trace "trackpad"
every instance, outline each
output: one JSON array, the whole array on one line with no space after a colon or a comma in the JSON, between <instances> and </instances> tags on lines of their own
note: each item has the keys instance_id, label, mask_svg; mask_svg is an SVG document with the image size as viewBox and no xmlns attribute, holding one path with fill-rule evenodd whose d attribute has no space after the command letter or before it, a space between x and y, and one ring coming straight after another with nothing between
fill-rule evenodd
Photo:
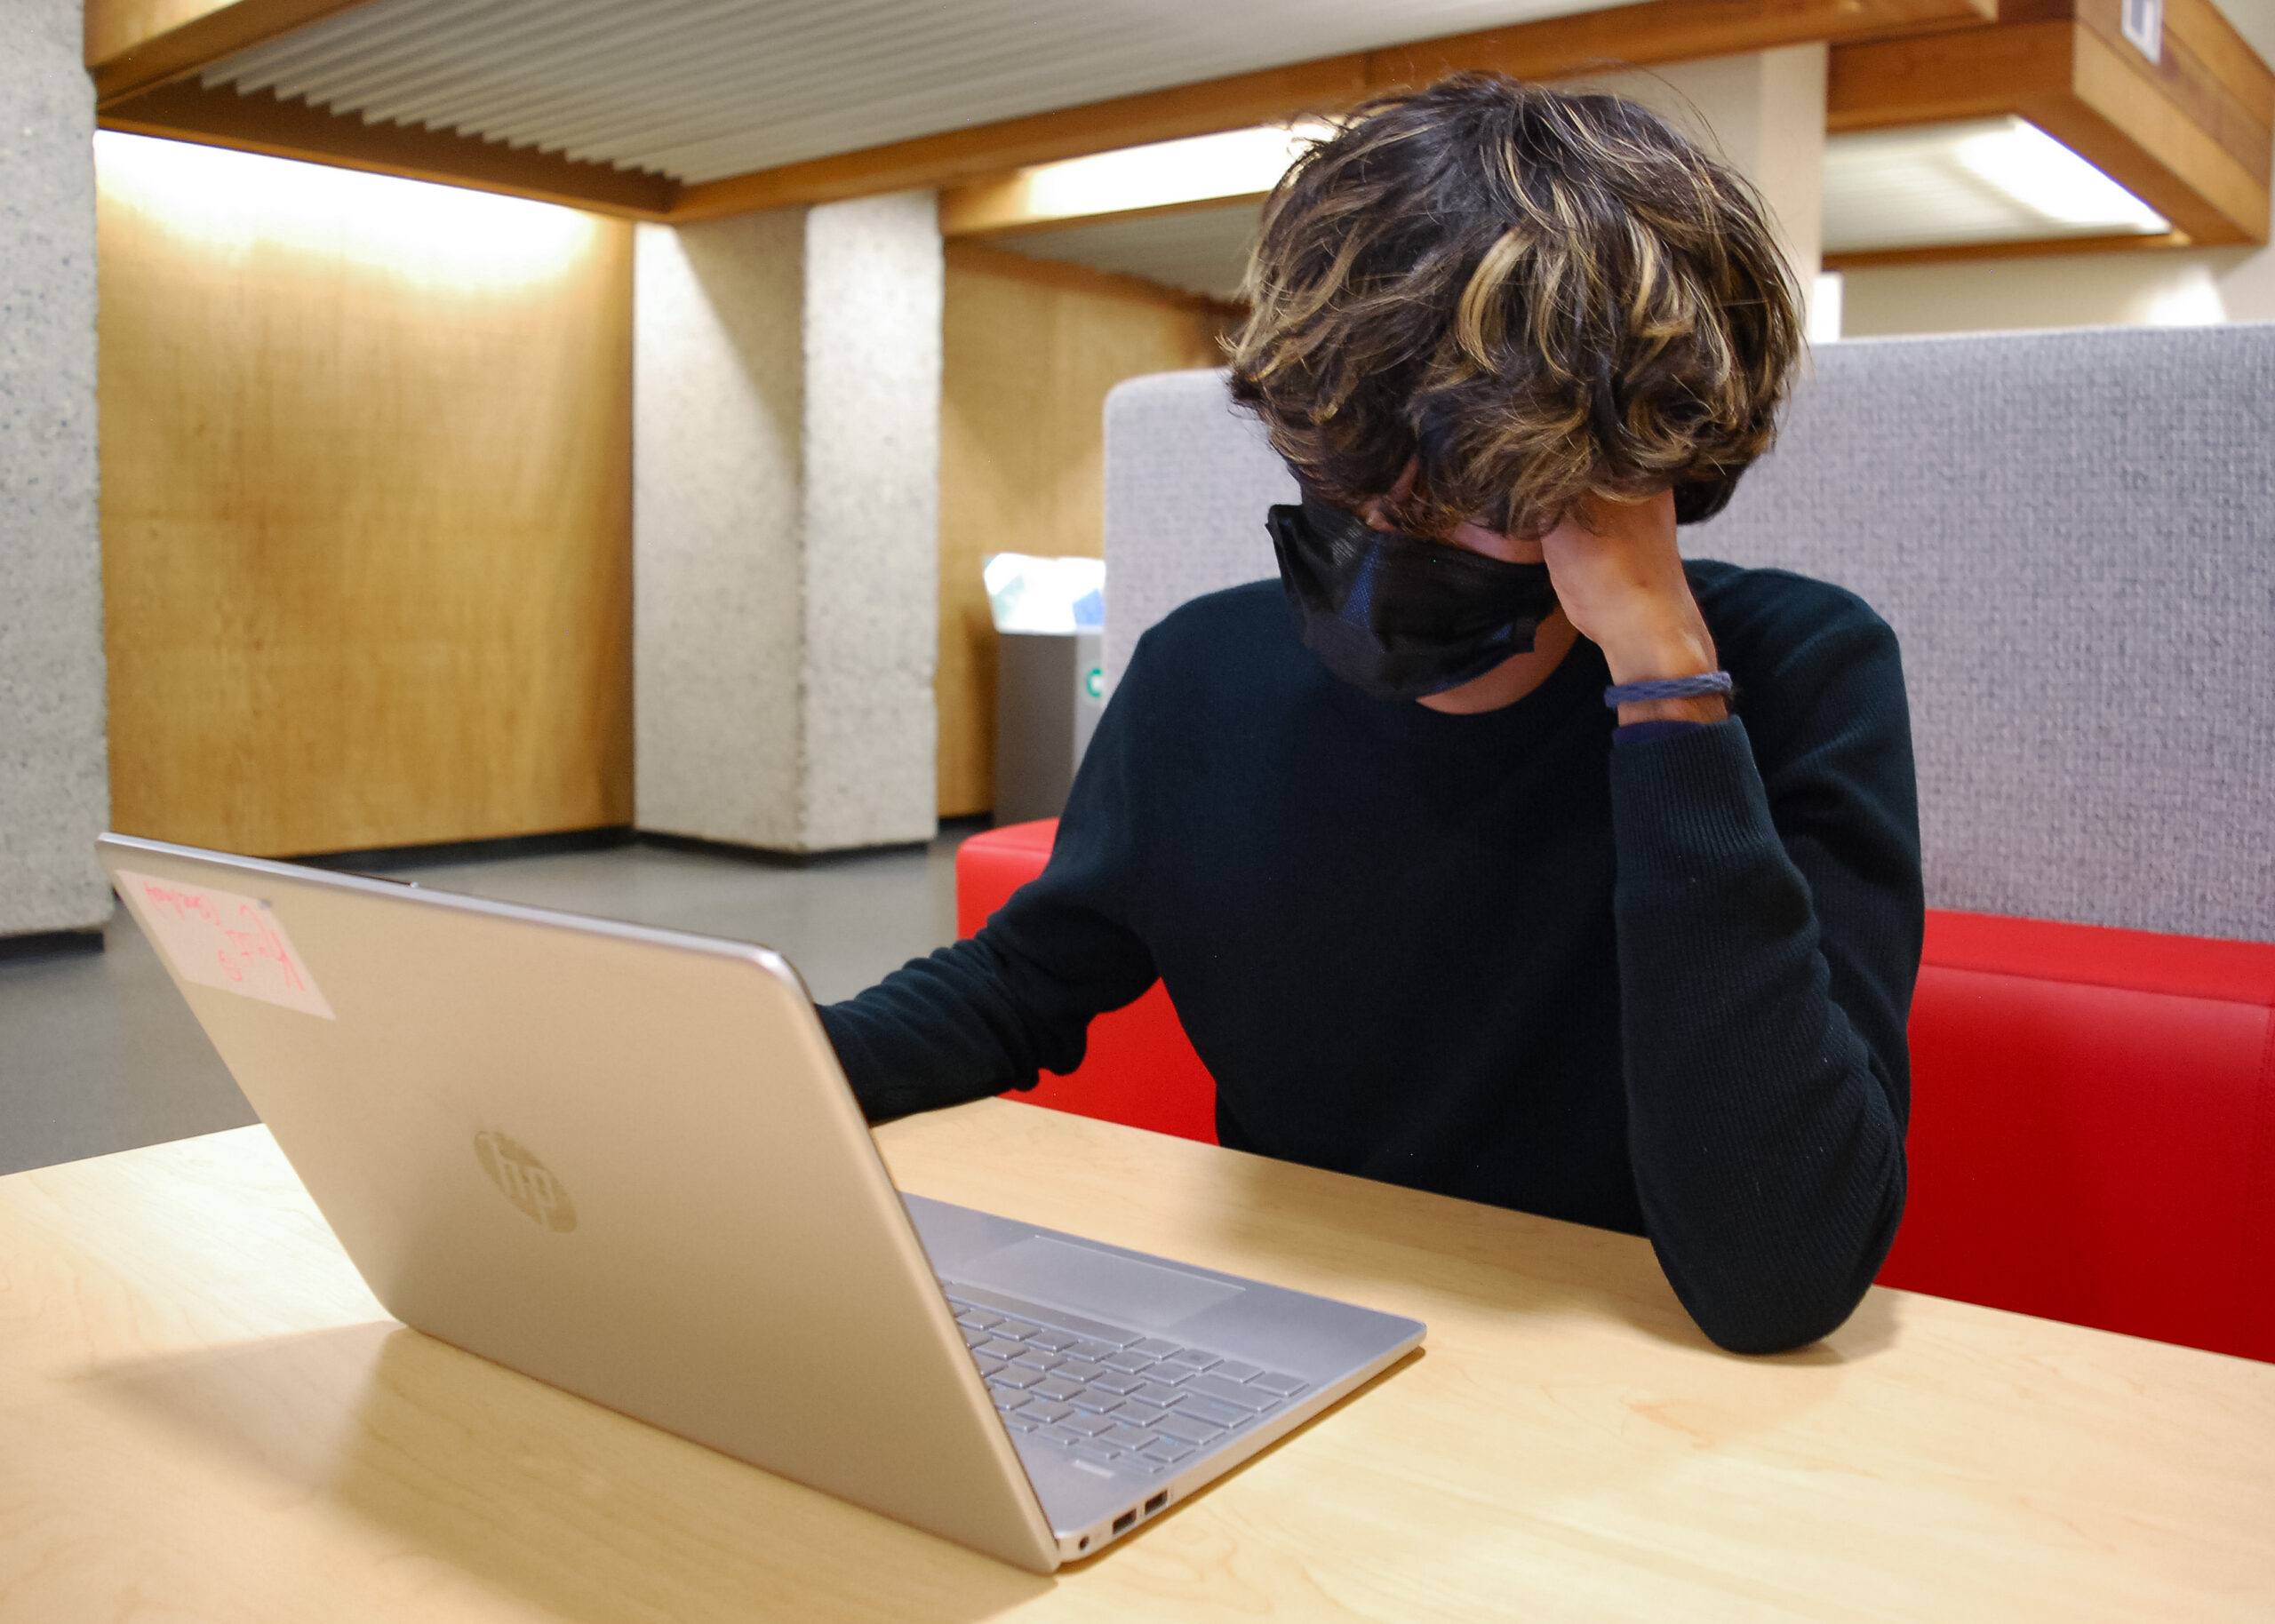
<instances>
[{"instance_id":1,"label":"trackpad","mask_svg":"<svg viewBox=\"0 0 2275 1624\"><path fill-rule=\"evenodd\" d=\"M1168 1327L1241 1294L1241 1287L1037 1235L974 1259L955 1270L959 1278L1011 1294L1090 1314L1107 1321Z\"/></svg>"}]
</instances>

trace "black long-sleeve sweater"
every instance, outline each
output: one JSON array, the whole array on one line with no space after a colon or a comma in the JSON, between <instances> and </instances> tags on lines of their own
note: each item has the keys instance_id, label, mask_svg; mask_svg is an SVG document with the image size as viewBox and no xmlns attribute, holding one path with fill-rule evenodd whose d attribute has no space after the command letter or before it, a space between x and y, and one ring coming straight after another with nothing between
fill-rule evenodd
<instances>
[{"instance_id":1,"label":"black long-sleeve sweater","mask_svg":"<svg viewBox=\"0 0 2275 1624\"><path fill-rule=\"evenodd\" d=\"M1650 1238L1676 1292L1705 1333L1731 1350L1766 1352L1812 1341L1845 1320L1884 1258L1903 1210L1908 1079L1904 1025L1920 947L1923 912L1908 717L1894 634L1853 594L1797 576L1692 563L1692 587L1740 698L1738 718L1616 746L1601 652L1582 639L1540 689L1504 710L1462 717L1369 697L1334 678L1297 641L1276 581L1233 589L1187 604L1143 638L1079 772L1048 867L970 938L916 961L823 1018L856 1092L874 1120L987 1095L1079 1064L1090 1017L1138 998L1159 974L1217 1088L1217 1128L1225 1145Z\"/></svg>"}]
</instances>

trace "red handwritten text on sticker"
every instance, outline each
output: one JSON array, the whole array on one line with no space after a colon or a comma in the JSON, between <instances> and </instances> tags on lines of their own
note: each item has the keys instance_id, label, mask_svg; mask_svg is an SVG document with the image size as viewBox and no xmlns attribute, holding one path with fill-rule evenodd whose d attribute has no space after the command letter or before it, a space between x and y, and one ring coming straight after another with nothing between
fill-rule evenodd
<instances>
[{"instance_id":1,"label":"red handwritten text on sticker","mask_svg":"<svg viewBox=\"0 0 2275 1624\"><path fill-rule=\"evenodd\" d=\"M120 885L154 942L184 979L331 1020L333 1013L291 944L282 920L269 905L255 897L120 871Z\"/></svg>"}]
</instances>

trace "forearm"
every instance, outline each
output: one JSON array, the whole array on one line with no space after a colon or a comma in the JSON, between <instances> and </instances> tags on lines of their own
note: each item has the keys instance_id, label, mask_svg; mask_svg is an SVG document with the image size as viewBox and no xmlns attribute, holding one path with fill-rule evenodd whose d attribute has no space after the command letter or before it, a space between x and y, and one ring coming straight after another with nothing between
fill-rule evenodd
<instances>
[{"instance_id":1,"label":"forearm","mask_svg":"<svg viewBox=\"0 0 2275 1624\"><path fill-rule=\"evenodd\" d=\"M1836 999L1809 886L1780 840L1741 725L1731 721L1616 752L1613 800L1620 870L1616 899L1632 1156L1645 1222L1674 1288L1710 1337L1736 1351L1770 1351L1817 1339L1845 1319L1877 1270L1901 1215L1904 1190L1903 1134L1893 1097L1902 1098L1902 1052L1876 1054Z\"/></svg>"},{"instance_id":2,"label":"forearm","mask_svg":"<svg viewBox=\"0 0 2275 1624\"><path fill-rule=\"evenodd\" d=\"M1000 968L990 945L969 938L909 964L851 1000L822 1007L820 1016L858 1101L873 1123L1034 1085L1042 1058L1018 1013L1003 990Z\"/></svg>"},{"instance_id":3,"label":"forearm","mask_svg":"<svg viewBox=\"0 0 2275 1624\"><path fill-rule=\"evenodd\" d=\"M1045 875L1022 888L978 934L908 964L854 999L822 1009L822 1019L858 1099L873 1123L1035 1085L1040 1071L1071 1072L1084 1056L1090 1019L1138 997L1156 977L1144 943L1093 904L1092 869L1080 839L1067 840L1062 831L1062 847Z\"/></svg>"}]
</instances>

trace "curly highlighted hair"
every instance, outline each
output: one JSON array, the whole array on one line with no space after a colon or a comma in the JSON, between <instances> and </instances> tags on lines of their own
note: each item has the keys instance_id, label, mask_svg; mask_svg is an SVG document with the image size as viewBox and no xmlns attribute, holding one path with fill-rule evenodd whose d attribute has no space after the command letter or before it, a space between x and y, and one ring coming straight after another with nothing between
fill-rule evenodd
<instances>
[{"instance_id":1,"label":"curly highlighted hair","mask_svg":"<svg viewBox=\"0 0 2275 1624\"><path fill-rule=\"evenodd\" d=\"M1268 200L1247 278L1252 313L1233 343L1232 393L1260 416L1281 457L1325 498L1352 507L1393 491L1410 461L1417 475L1387 515L1401 529L1431 536L1468 519L1528 537L1553 529L1585 494L1632 501L1674 487L1679 516L1692 521L1720 510L1740 473L1768 448L1802 342L1796 287L1754 189L1640 107L1611 95L1569 93L1493 75L1467 74L1366 103L1298 159Z\"/></svg>"}]
</instances>

